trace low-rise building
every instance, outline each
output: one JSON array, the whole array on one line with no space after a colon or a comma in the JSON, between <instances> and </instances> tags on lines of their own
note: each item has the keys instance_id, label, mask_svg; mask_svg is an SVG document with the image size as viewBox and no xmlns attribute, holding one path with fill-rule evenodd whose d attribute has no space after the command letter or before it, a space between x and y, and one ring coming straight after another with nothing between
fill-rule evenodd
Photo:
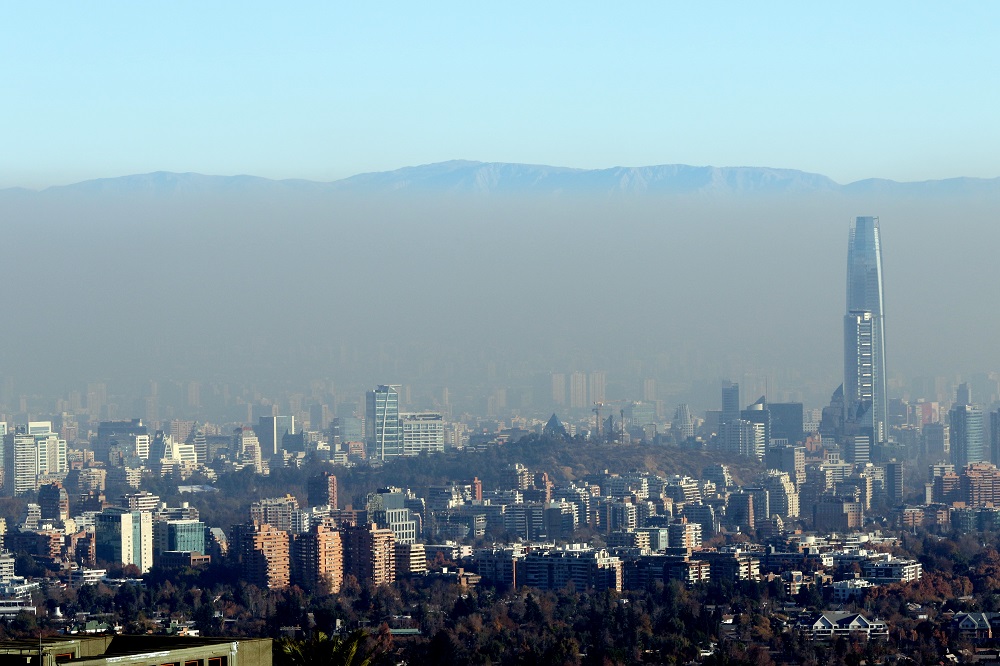
<instances>
[{"instance_id":1,"label":"low-rise building","mask_svg":"<svg viewBox=\"0 0 1000 666\"><path fill-rule=\"evenodd\" d=\"M805 637L814 640L834 640L840 637L863 636L870 638L886 638L888 634L887 624L877 619L869 619L862 614L840 611L825 611L804 616L798 621L797 628Z\"/></svg>"}]
</instances>

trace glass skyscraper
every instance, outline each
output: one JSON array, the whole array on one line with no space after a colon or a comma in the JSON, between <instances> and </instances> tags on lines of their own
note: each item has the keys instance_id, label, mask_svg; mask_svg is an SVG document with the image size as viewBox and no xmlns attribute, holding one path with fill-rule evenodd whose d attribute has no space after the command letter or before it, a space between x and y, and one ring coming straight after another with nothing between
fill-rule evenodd
<instances>
[{"instance_id":1,"label":"glass skyscraper","mask_svg":"<svg viewBox=\"0 0 1000 666\"><path fill-rule=\"evenodd\" d=\"M365 432L369 459L382 461L403 455L403 444L399 414L399 386L391 385L381 385L366 394Z\"/></svg>"},{"instance_id":2,"label":"glass skyscraper","mask_svg":"<svg viewBox=\"0 0 1000 666\"><path fill-rule=\"evenodd\" d=\"M879 222L878 217L857 217L850 230L847 273L847 313L845 317L845 349L844 398L846 410L846 421L862 428L871 428L874 443L885 441L887 432L887 398L885 364L882 262Z\"/></svg>"}]
</instances>

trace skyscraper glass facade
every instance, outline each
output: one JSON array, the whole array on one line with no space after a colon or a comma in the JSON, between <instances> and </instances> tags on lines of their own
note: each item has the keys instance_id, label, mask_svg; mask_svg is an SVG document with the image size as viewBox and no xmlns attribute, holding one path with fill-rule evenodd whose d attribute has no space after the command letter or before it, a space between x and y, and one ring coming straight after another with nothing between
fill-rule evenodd
<instances>
[{"instance_id":1,"label":"skyscraper glass facade","mask_svg":"<svg viewBox=\"0 0 1000 666\"><path fill-rule=\"evenodd\" d=\"M883 290L881 243L878 217L857 217L850 230L847 273L847 314L845 318L845 368L844 395L847 420L865 428L871 427L874 441L884 441L887 433L887 397L885 367Z\"/></svg>"}]
</instances>

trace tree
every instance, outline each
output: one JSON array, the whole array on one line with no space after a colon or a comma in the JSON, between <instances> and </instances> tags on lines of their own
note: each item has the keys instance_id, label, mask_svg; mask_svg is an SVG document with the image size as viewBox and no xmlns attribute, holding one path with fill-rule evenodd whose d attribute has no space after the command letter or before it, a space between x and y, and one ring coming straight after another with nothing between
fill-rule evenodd
<instances>
[{"instance_id":1,"label":"tree","mask_svg":"<svg viewBox=\"0 0 1000 666\"><path fill-rule=\"evenodd\" d=\"M309 640L286 638L281 638L275 641L273 649L273 663L277 666L304 666L316 664L335 666L370 666L375 656L374 651L369 647L368 634L363 630L357 630L344 637L328 635L319 631Z\"/></svg>"}]
</instances>

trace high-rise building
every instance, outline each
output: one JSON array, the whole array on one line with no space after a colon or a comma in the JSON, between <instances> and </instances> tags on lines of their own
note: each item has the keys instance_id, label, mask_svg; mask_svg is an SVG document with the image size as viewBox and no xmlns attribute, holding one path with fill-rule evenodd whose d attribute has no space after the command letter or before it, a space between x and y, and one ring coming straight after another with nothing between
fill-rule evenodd
<instances>
[{"instance_id":1,"label":"high-rise building","mask_svg":"<svg viewBox=\"0 0 1000 666\"><path fill-rule=\"evenodd\" d=\"M794 445L804 440L804 409L802 403L768 403L767 408L770 412L771 422L771 439L776 440L787 439L785 443Z\"/></svg>"},{"instance_id":2,"label":"high-rise building","mask_svg":"<svg viewBox=\"0 0 1000 666\"><path fill-rule=\"evenodd\" d=\"M590 403L602 403L606 401L606 373L602 371L589 373L588 378L588 391Z\"/></svg>"},{"instance_id":3,"label":"high-rise building","mask_svg":"<svg viewBox=\"0 0 1000 666\"><path fill-rule=\"evenodd\" d=\"M885 494L887 503L891 506L895 506L903 502L904 494L904 476L903 463L898 461L893 460L885 464Z\"/></svg>"},{"instance_id":4,"label":"high-rise building","mask_svg":"<svg viewBox=\"0 0 1000 666\"><path fill-rule=\"evenodd\" d=\"M153 565L153 538L152 513L116 507L110 507L95 515L95 553L98 560L137 565L142 573L147 573Z\"/></svg>"},{"instance_id":5,"label":"high-rise building","mask_svg":"<svg viewBox=\"0 0 1000 666\"><path fill-rule=\"evenodd\" d=\"M783 519L798 518L800 510L799 495L796 486L789 473L775 470L768 471L767 486L771 513L779 515Z\"/></svg>"},{"instance_id":6,"label":"high-rise building","mask_svg":"<svg viewBox=\"0 0 1000 666\"><path fill-rule=\"evenodd\" d=\"M561 406L566 404L566 377L564 373L552 373L551 378L551 388L552 402L556 405Z\"/></svg>"},{"instance_id":7,"label":"high-rise building","mask_svg":"<svg viewBox=\"0 0 1000 666\"><path fill-rule=\"evenodd\" d=\"M25 426L16 426L14 433L8 433L3 437L4 447L3 459L4 467L4 489L7 495L21 495L33 492L43 483L64 478L68 470L67 442L52 430L51 422L30 422Z\"/></svg>"},{"instance_id":8,"label":"high-rise building","mask_svg":"<svg viewBox=\"0 0 1000 666\"><path fill-rule=\"evenodd\" d=\"M981 410L978 406L972 405L955 404L950 411L949 416L951 437L950 438L952 461L959 470L963 469L971 463L985 461L983 419Z\"/></svg>"},{"instance_id":9,"label":"high-rise building","mask_svg":"<svg viewBox=\"0 0 1000 666\"><path fill-rule=\"evenodd\" d=\"M739 384L729 382L725 382L722 388L722 405L721 422L723 423L738 419L740 414L740 395Z\"/></svg>"},{"instance_id":10,"label":"high-rise building","mask_svg":"<svg viewBox=\"0 0 1000 666\"><path fill-rule=\"evenodd\" d=\"M365 436L369 459L383 461L403 455L403 441L399 419L399 385L380 385L374 390L368 392L366 396Z\"/></svg>"},{"instance_id":11,"label":"high-rise building","mask_svg":"<svg viewBox=\"0 0 1000 666\"><path fill-rule=\"evenodd\" d=\"M337 477L328 471L324 471L309 479L307 486L307 500L310 507L328 506L332 509L338 509L338 486Z\"/></svg>"},{"instance_id":12,"label":"high-rise building","mask_svg":"<svg viewBox=\"0 0 1000 666\"><path fill-rule=\"evenodd\" d=\"M154 557L158 562L160 555L164 552L178 551L185 552L193 552L201 554L205 553L205 523L192 519L184 519L180 520L162 520L153 524L153 545Z\"/></svg>"},{"instance_id":13,"label":"high-rise building","mask_svg":"<svg viewBox=\"0 0 1000 666\"><path fill-rule=\"evenodd\" d=\"M297 499L291 493L283 497L266 498L253 502L250 507L250 521L258 523L265 523L277 529L284 531L291 531L294 517L299 508Z\"/></svg>"},{"instance_id":14,"label":"high-rise building","mask_svg":"<svg viewBox=\"0 0 1000 666\"><path fill-rule=\"evenodd\" d=\"M253 466L258 473L263 473L263 454L259 440L253 429L246 426L235 429L234 438L234 448L241 463L248 466Z\"/></svg>"},{"instance_id":15,"label":"high-rise building","mask_svg":"<svg viewBox=\"0 0 1000 666\"><path fill-rule=\"evenodd\" d=\"M772 429L770 410L765 397L761 396L758 400L748 406L740 412L740 418L745 421L759 425L763 430L763 443L765 451L771 445ZM762 450L757 457L760 458L765 454Z\"/></svg>"},{"instance_id":16,"label":"high-rise building","mask_svg":"<svg viewBox=\"0 0 1000 666\"><path fill-rule=\"evenodd\" d=\"M674 419L672 423L672 427L678 439L685 440L694 437L694 429L695 425L693 416L689 405L685 404L679 404L675 410Z\"/></svg>"},{"instance_id":17,"label":"high-rise building","mask_svg":"<svg viewBox=\"0 0 1000 666\"><path fill-rule=\"evenodd\" d=\"M395 578L395 540L392 530L385 528L379 528L374 524L353 526L345 526L341 533L343 544L343 562L345 575L352 575L360 581L367 580L376 585L393 582Z\"/></svg>"},{"instance_id":18,"label":"high-rise building","mask_svg":"<svg viewBox=\"0 0 1000 666\"><path fill-rule=\"evenodd\" d=\"M444 453L444 425L443 414L436 412L422 412L420 413L405 413L400 415L400 423L403 451L403 455L414 456L423 453Z\"/></svg>"},{"instance_id":19,"label":"high-rise building","mask_svg":"<svg viewBox=\"0 0 1000 666\"><path fill-rule=\"evenodd\" d=\"M334 520L328 518L315 525L307 533L296 535L291 544L291 553L293 580L307 590L319 593L336 593L340 591L344 575L343 546L340 533L336 528Z\"/></svg>"},{"instance_id":20,"label":"high-rise building","mask_svg":"<svg viewBox=\"0 0 1000 666\"><path fill-rule=\"evenodd\" d=\"M40 487L38 493L38 504L40 508L40 520L61 523L69 518L69 499L68 494L62 484L57 481Z\"/></svg>"},{"instance_id":21,"label":"high-rise building","mask_svg":"<svg viewBox=\"0 0 1000 666\"><path fill-rule=\"evenodd\" d=\"M847 269L847 314L845 318L845 367L844 398L846 409L846 420L864 428L871 428L874 443L885 442L888 426L885 363L883 289L881 248L879 221L877 217L857 217L850 230Z\"/></svg>"},{"instance_id":22,"label":"high-rise building","mask_svg":"<svg viewBox=\"0 0 1000 666\"><path fill-rule=\"evenodd\" d=\"M233 538L232 551L240 566L242 578L261 588L278 589L288 587L290 580L289 534L270 525L252 522L233 526L232 533Z\"/></svg>"},{"instance_id":23,"label":"high-rise building","mask_svg":"<svg viewBox=\"0 0 1000 666\"><path fill-rule=\"evenodd\" d=\"M922 429L923 445L923 454L932 462L942 461L950 458L951 447L950 446L950 429L948 425L940 422L932 422L924 425Z\"/></svg>"},{"instance_id":24,"label":"high-rise building","mask_svg":"<svg viewBox=\"0 0 1000 666\"><path fill-rule=\"evenodd\" d=\"M1000 466L1000 409L990 412L990 461L995 465Z\"/></svg>"},{"instance_id":25,"label":"high-rise building","mask_svg":"<svg viewBox=\"0 0 1000 666\"><path fill-rule=\"evenodd\" d=\"M589 408L587 397L588 380L586 374L582 372L573 372L569 378L569 400L571 408L580 410Z\"/></svg>"},{"instance_id":26,"label":"high-rise building","mask_svg":"<svg viewBox=\"0 0 1000 666\"><path fill-rule=\"evenodd\" d=\"M281 450L282 440L285 434L295 434L295 423L294 416L282 416L261 416L258 420L258 424L254 429L258 439L263 457L270 458L279 454Z\"/></svg>"}]
</instances>

